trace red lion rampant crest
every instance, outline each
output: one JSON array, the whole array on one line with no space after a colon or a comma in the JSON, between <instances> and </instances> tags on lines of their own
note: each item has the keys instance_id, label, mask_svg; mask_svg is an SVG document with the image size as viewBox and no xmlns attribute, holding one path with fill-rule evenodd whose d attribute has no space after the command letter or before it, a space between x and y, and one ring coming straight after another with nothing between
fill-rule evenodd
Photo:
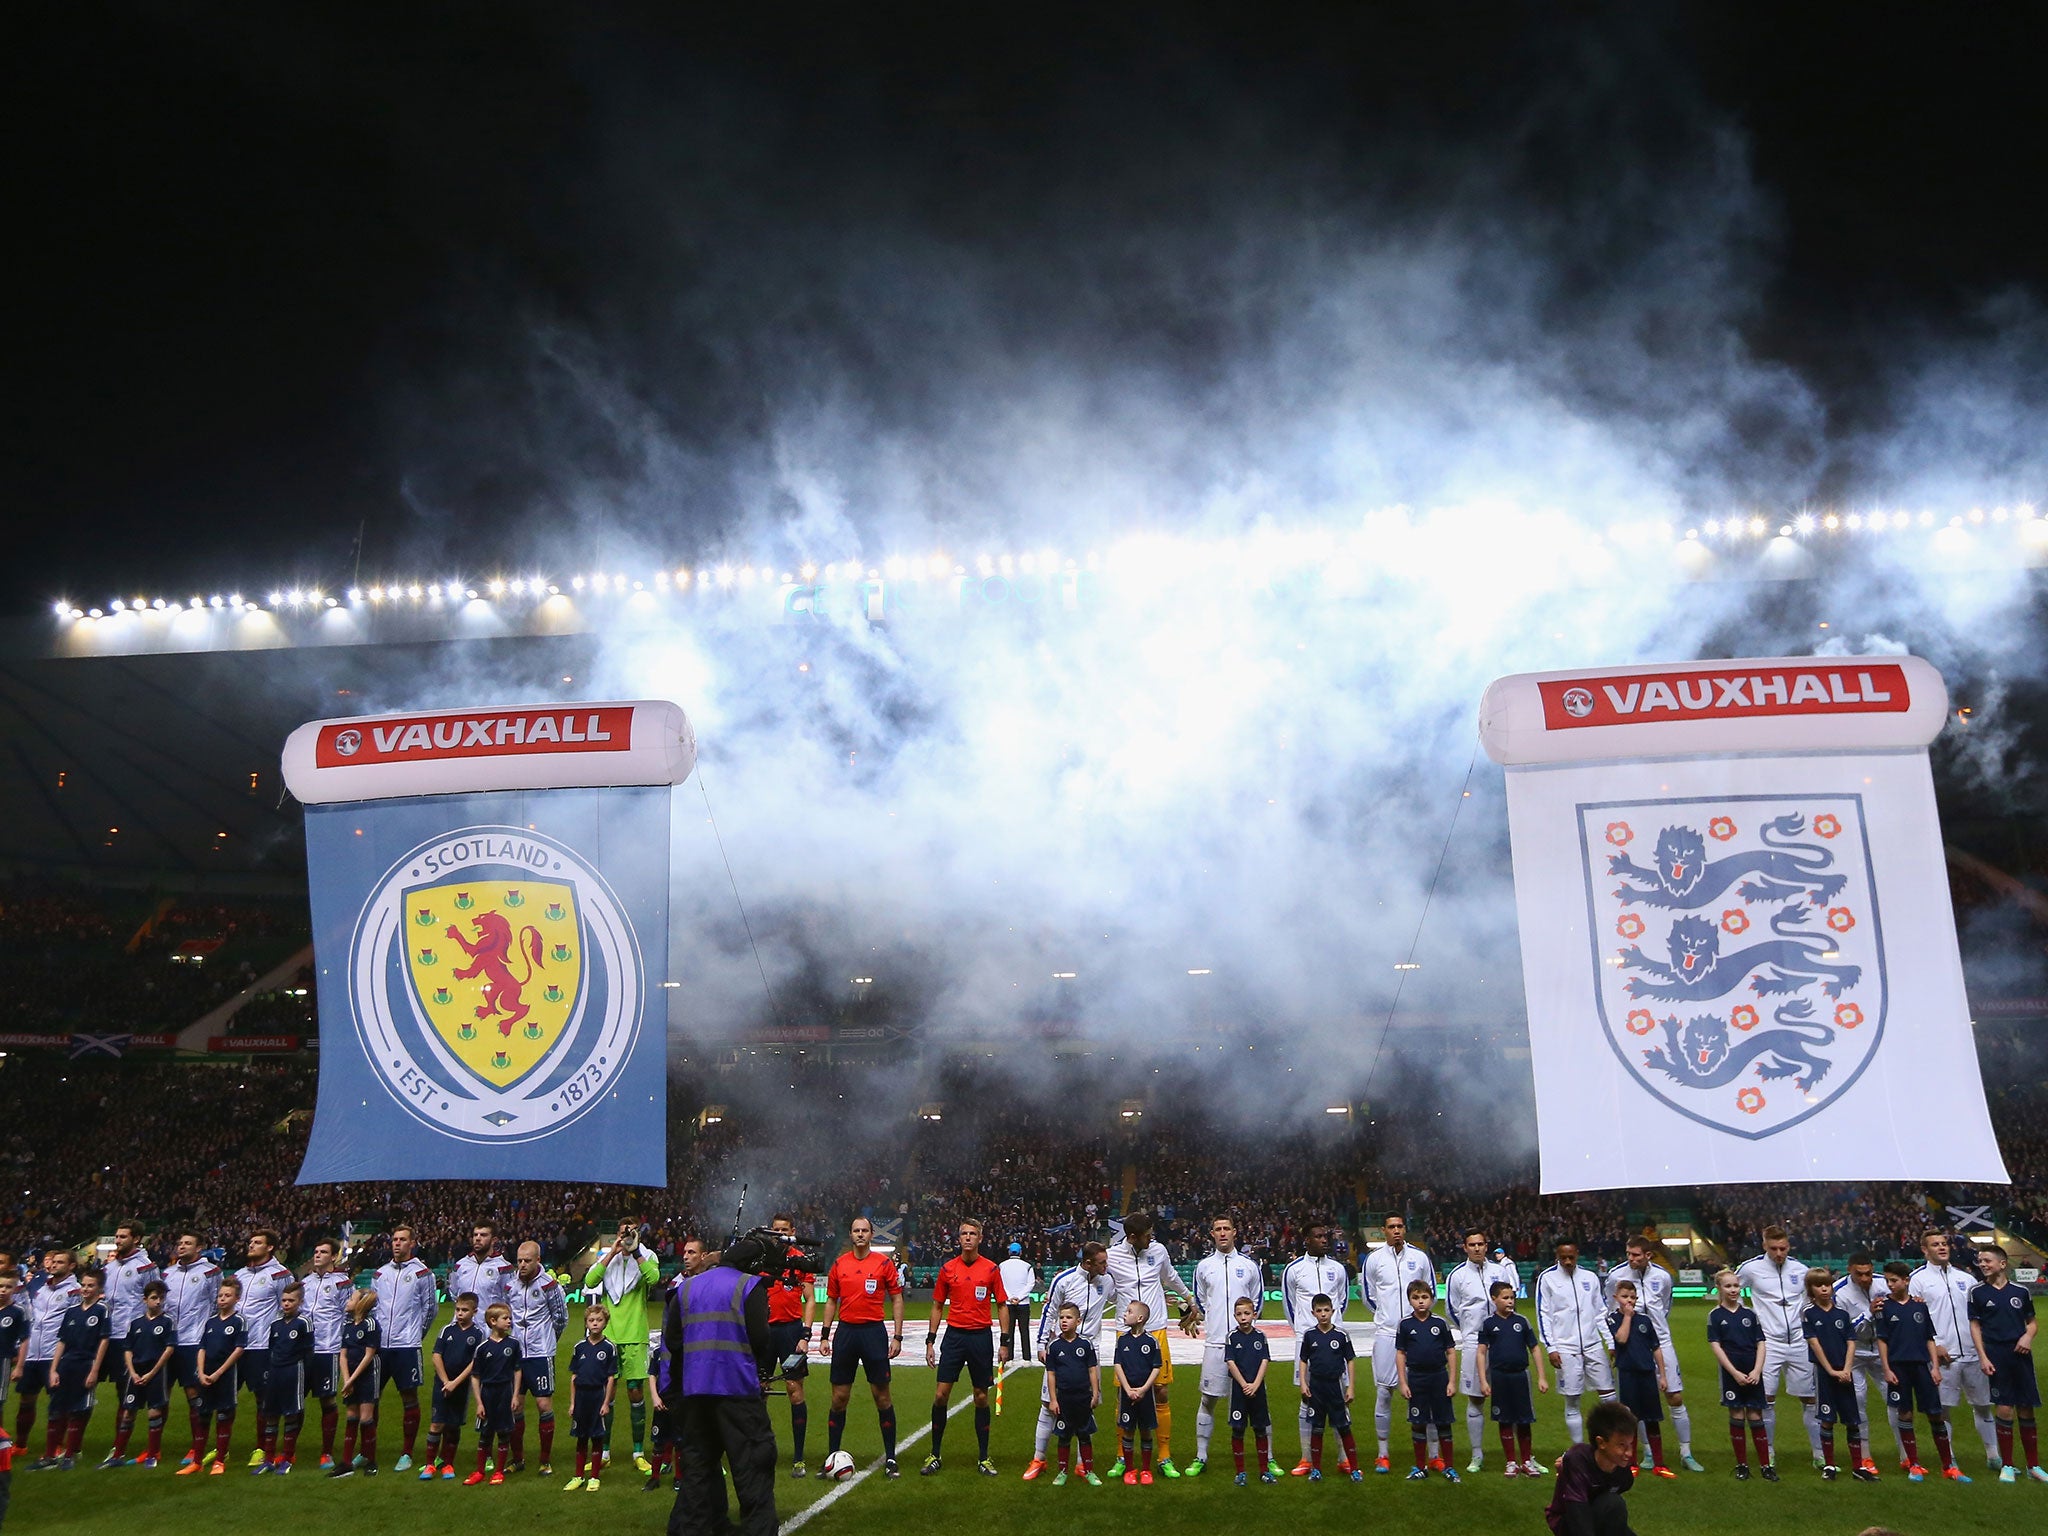
<instances>
[{"instance_id":1,"label":"red lion rampant crest","mask_svg":"<svg viewBox=\"0 0 2048 1536\"><path fill-rule=\"evenodd\" d=\"M474 1011L479 1021L496 1014L501 1035L508 1036L530 1010L523 994L535 971L543 967L543 941L538 929L529 923L519 931L517 943L510 923L501 912L485 911L470 919L478 942L467 940L456 925L450 924L444 933L462 947L471 963L451 973L458 981L484 977L483 1001ZM523 949L526 961L525 974L515 977L511 965L514 949Z\"/></svg>"}]
</instances>

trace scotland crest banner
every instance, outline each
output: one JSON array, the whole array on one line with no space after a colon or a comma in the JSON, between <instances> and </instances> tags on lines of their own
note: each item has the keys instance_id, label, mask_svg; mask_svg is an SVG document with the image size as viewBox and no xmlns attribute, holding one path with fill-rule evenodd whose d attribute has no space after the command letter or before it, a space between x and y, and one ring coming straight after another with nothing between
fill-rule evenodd
<instances>
[{"instance_id":1,"label":"scotland crest banner","mask_svg":"<svg viewBox=\"0 0 2048 1536\"><path fill-rule=\"evenodd\" d=\"M1506 677L1487 690L1481 738L1505 768L1544 1192L1697 1183L1841 1179L2006 1180L1979 1079L1926 747L1946 719L1946 690L1932 666L1910 657L1715 662Z\"/></svg>"},{"instance_id":2,"label":"scotland crest banner","mask_svg":"<svg viewBox=\"0 0 2048 1536\"><path fill-rule=\"evenodd\" d=\"M642 1184L665 1183L667 894L671 788L695 762L687 723L671 704L523 708L315 723L296 732L286 754L287 781L307 804L308 861L322 1045L319 1095L300 1183L433 1178L540 1178Z\"/></svg>"}]
</instances>

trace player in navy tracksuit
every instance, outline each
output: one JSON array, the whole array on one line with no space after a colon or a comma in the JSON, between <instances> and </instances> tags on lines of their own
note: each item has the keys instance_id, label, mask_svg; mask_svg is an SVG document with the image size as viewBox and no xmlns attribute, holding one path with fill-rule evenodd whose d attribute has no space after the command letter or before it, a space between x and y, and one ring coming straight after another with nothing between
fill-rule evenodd
<instances>
[{"instance_id":1,"label":"player in navy tracksuit","mask_svg":"<svg viewBox=\"0 0 2048 1536\"><path fill-rule=\"evenodd\" d=\"M127 1450L138 1412L146 1415L146 1453L133 1464L152 1470L158 1463L167 1415L169 1389L175 1366L177 1330L175 1321L166 1310L167 1287L160 1278L146 1282L141 1291L142 1309L132 1323L123 1344L126 1384L120 1400L114 1443L102 1467L128 1466Z\"/></svg>"},{"instance_id":2,"label":"player in navy tracksuit","mask_svg":"<svg viewBox=\"0 0 2048 1536\"><path fill-rule=\"evenodd\" d=\"M1355 1349L1347 1332L1335 1326L1335 1300L1321 1292L1311 1299L1311 1312L1316 1324L1298 1340L1297 1384L1309 1411L1311 1480L1320 1480L1326 1426L1338 1430L1344 1450L1341 1469L1357 1481L1362 1481L1351 1425L1349 1406L1353 1398Z\"/></svg>"},{"instance_id":3,"label":"player in navy tracksuit","mask_svg":"<svg viewBox=\"0 0 2048 1536\"><path fill-rule=\"evenodd\" d=\"M1651 1450L1653 1474L1670 1480L1676 1475L1664 1464L1661 1433L1665 1376L1661 1337L1653 1315L1639 1308L1638 1287L1633 1280L1624 1278L1615 1285L1616 1309L1609 1313L1605 1322L1613 1341L1619 1400L1635 1413Z\"/></svg>"},{"instance_id":4,"label":"player in navy tracksuit","mask_svg":"<svg viewBox=\"0 0 2048 1536\"><path fill-rule=\"evenodd\" d=\"M426 1445L426 1459L419 1480L430 1480L438 1471L443 1480L455 1478L454 1459L458 1451L461 1423L469 1412L472 1396L470 1382L475 1351L485 1336L474 1320L479 1302L475 1293L464 1292L456 1297L453 1318L439 1333L433 1351L433 1379Z\"/></svg>"},{"instance_id":5,"label":"player in navy tracksuit","mask_svg":"<svg viewBox=\"0 0 2048 1536\"><path fill-rule=\"evenodd\" d=\"M486 1468L494 1442L497 1450L496 1466L487 1474L489 1483L502 1484L511 1447L513 1403L517 1395L520 1375L521 1349L511 1335L511 1314L508 1306L501 1303L489 1307L484 1315L491 1336L477 1346L472 1363L472 1390L479 1436L476 1469L463 1483L469 1487L486 1482Z\"/></svg>"},{"instance_id":6,"label":"player in navy tracksuit","mask_svg":"<svg viewBox=\"0 0 2048 1536\"><path fill-rule=\"evenodd\" d=\"M58 1327L50 1373L51 1395L44 1462L35 1465L57 1465L68 1471L75 1463L93 1406L96 1386L105 1372L110 1330L110 1311L100 1299L102 1278L96 1270L85 1270L78 1275L80 1290L76 1303L65 1312Z\"/></svg>"},{"instance_id":7,"label":"player in navy tracksuit","mask_svg":"<svg viewBox=\"0 0 2048 1536\"><path fill-rule=\"evenodd\" d=\"M1072 1461L1074 1440L1079 1440L1079 1472L1088 1483L1099 1486L1100 1480L1092 1468L1092 1437L1096 1431L1094 1409L1100 1400L1099 1359L1094 1343L1079 1333L1080 1309L1071 1303L1061 1305L1056 1314L1059 1333L1044 1349L1043 1360L1052 1388L1054 1407L1054 1432L1058 1439L1058 1469L1053 1480L1055 1487L1065 1483Z\"/></svg>"},{"instance_id":8,"label":"player in navy tracksuit","mask_svg":"<svg viewBox=\"0 0 2048 1536\"><path fill-rule=\"evenodd\" d=\"M1769 1401L1761 1382L1762 1367L1759 1358L1763 1345L1763 1331L1756 1313L1741 1302L1743 1282L1737 1271L1725 1268L1715 1274L1719 1302L1710 1312L1707 1325L1708 1346L1721 1366L1722 1400L1729 1411L1731 1441L1736 1462L1735 1477L1745 1480L1749 1477L1747 1430L1766 1481L1778 1481L1771 1459L1769 1432L1764 1417Z\"/></svg>"},{"instance_id":9,"label":"player in navy tracksuit","mask_svg":"<svg viewBox=\"0 0 2048 1536\"><path fill-rule=\"evenodd\" d=\"M353 1475L360 1454L364 1476L375 1476L378 1402L382 1391L382 1330L377 1317L378 1297L374 1290L353 1291L346 1305L347 1322L342 1327L339 1344L337 1389L346 1413L342 1451L328 1475L337 1478Z\"/></svg>"},{"instance_id":10,"label":"player in navy tracksuit","mask_svg":"<svg viewBox=\"0 0 2048 1536\"><path fill-rule=\"evenodd\" d=\"M1247 1297L1239 1297L1233 1307L1236 1326L1224 1343L1226 1365L1231 1383L1230 1426L1237 1485L1245 1485L1244 1435L1248 1427L1252 1430L1262 1483L1277 1483L1271 1456L1271 1425L1265 1378L1270 1365L1270 1351L1263 1333L1256 1327L1257 1305Z\"/></svg>"},{"instance_id":11,"label":"player in navy tracksuit","mask_svg":"<svg viewBox=\"0 0 2048 1536\"><path fill-rule=\"evenodd\" d=\"M657 1491L661 1486L665 1467L671 1467L679 1486L681 1475L679 1448L674 1431L677 1400L672 1394L674 1363L667 1349L665 1336L657 1335L649 1341L647 1386L650 1395L649 1446L651 1469L642 1491Z\"/></svg>"},{"instance_id":12,"label":"player in navy tracksuit","mask_svg":"<svg viewBox=\"0 0 2048 1536\"><path fill-rule=\"evenodd\" d=\"M1996 1432L2001 1463L2000 1481L2018 1481L2013 1458L2014 1418L2030 1479L2048 1482L2039 1457L2036 1417L2040 1399L2032 1352L2036 1331L2035 1305L2027 1289L2007 1283L2009 1259L2003 1247L1992 1243L1979 1250L1979 1266L1987 1281L1973 1289L1969 1302L1972 1335L1989 1381L1989 1392L1996 1414Z\"/></svg>"},{"instance_id":13,"label":"player in navy tracksuit","mask_svg":"<svg viewBox=\"0 0 2048 1536\"><path fill-rule=\"evenodd\" d=\"M295 1462L296 1442L303 1425L309 1367L314 1354L314 1327L302 1310L304 1287L294 1278L276 1292L278 1315L269 1328L266 1376L259 1397L259 1448L267 1458L255 1473L289 1474Z\"/></svg>"},{"instance_id":14,"label":"player in navy tracksuit","mask_svg":"<svg viewBox=\"0 0 2048 1536\"><path fill-rule=\"evenodd\" d=\"M1115 1341L1113 1365L1119 1391L1119 1422L1124 1483L1151 1485L1154 1432L1158 1423L1153 1392L1162 1366L1159 1342L1146 1329L1151 1311L1145 1302L1133 1300L1123 1313L1124 1330Z\"/></svg>"},{"instance_id":15,"label":"player in navy tracksuit","mask_svg":"<svg viewBox=\"0 0 2048 1536\"><path fill-rule=\"evenodd\" d=\"M1809 1270L1805 1283L1808 1303L1802 1314L1802 1333L1816 1362L1817 1416L1821 1431L1824 1479L1835 1480L1838 1474L1833 1458L1834 1430L1839 1422L1847 1431L1852 1476L1861 1481L1877 1481L1877 1473L1865 1458L1860 1392L1854 1371L1855 1320L1835 1300L1833 1272L1822 1266Z\"/></svg>"},{"instance_id":16,"label":"player in navy tracksuit","mask_svg":"<svg viewBox=\"0 0 2048 1536\"><path fill-rule=\"evenodd\" d=\"M1447 1322L1433 1314L1434 1290L1427 1282L1415 1281L1406 1289L1413 1315L1402 1319L1396 1332L1397 1377L1402 1395L1408 1399L1414 1466L1408 1475L1410 1480L1426 1479L1430 1467L1427 1449L1430 1429L1437 1429L1440 1446L1448 1450L1451 1442L1450 1355L1452 1336ZM1458 1473L1447 1457L1440 1458L1442 1473L1448 1482L1459 1482Z\"/></svg>"},{"instance_id":17,"label":"player in navy tracksuit","mask_svg":"<svg viewBox=\"0 0 2048 1536\"><path fill-rule=\"evenodd\" d=\"M1939 1389L1941 1368L1931 1353L1938 1334L1926 1303L1910 1294L1912 1268L1901 1260L1886 1264L1885 1273L1890 1294L1875 1317L1879 1356L1887 1385L1887 1397L1896 1417L1901 1444L1909 1465L1909 1481L1923 1481L1927 1470L1919 1464L1912 1422L1916 1406L1927 1418L1945 1477L1963 1483L1971 1482L1955 1464L1945 1411Z\"/></svg>"},{"instance_id":18,"label":"player in navy tracksuit","mask_svg":"<svg viewBox=\"0 0 2048 1536\"><path fill-rule=\"evenodd\" d=\"M602 1302L591 1302L586 1313L586 1335L573 1349L570 1365L572 1389L572 1432L576 1440L576 1472L564 1491L598 1488L604 1459L604 1448L610 1444L612 1407L620 1370L620 1354L617 1344L604 1336L611 1315Z\"/></svg>"},{"instance_id":19,"label":"player in navy tracksuit","mask_svg":"<svg viewBox=\"0 0 2048 1536\"><path fill-rule=\"evenodd\" d=\"M1508 1477L1541 1475L1543 1469L1533 1456L1534 1409L1527 1376L1533 1359L1539 1390L1549 1390L1544 1376L1545 1358L1534 1329L1515 1309L1515 1287L1503 1279L1490 1285L1490 1299L1494 1309L1475 1331L1482 1395L1491 1398L1491 1414L1499 1432Z\"/></svg>"}]
</instances>

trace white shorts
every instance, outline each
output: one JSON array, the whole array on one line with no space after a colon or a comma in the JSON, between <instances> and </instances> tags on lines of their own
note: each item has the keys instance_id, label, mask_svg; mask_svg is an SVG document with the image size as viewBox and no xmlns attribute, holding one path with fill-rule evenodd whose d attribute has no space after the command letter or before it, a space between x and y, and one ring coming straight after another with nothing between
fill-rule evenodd
<instances>
[{"instance_id":1,"label":"white shorts","mask_svg":"<svg viewBox=\"0 0 2048 1536\"><path fill-rule=\"evenodd\" d=\"M1779 1396L1782 1375L1782 1390L1800 1398L1813 1398L1816 1394L1816 1376L1811 1352L1803 1339L1795 1345L1766 1340L1759 1386L1767 1399Z\"/></svg>"},{"instance_id":2,"label":"white shorts","mask_svg":"<svg viewBox=\"0 0 2048 1536\"><path fill-rule=\"evenodd\" d=\"M1866 1355L1859 1352L1853 1356L1852 1370L1860 1392L1865 1385L1877 1391L1880 1404L1884 1404L1887 1386L1881 1361L1875 1353Z\"/></svg>"},{"instance_id":3,"label":"white shorts","mask_svg":"<svg viewBox=\"0 0 2048 1536\"><path fill-rule=\"evenodd\" d=\"M1390 1329L1382 1329L1375 1332L1372 1348L1372 1374L1376 1388L1388 1392L1398 1392L1396 1349L1396 1333Z\"/></svg>"},{"instance_id":4,"label":"white shorts","mask_svg":"<svg viewBox=\"0 0 2048 1536\"><path fill-rule=\"evenodd\" d=\"M1229 1397L1231 1385L1224 1345L1205 1342L1199 1380L1199 1393L1206 1398Z\"/></svg>"},{"instance_id":5,"label":"white shorts","mask_svg":"<svg viewBox=\"0 0 2048 1536\"><path fill-rule=\"evenodd\" d=\"M1678 1353L1668 1325L1660 1323L1664 1336L1659 1350L1663 1363L1665 1375L1665 1390L1668 1395L1682 1394L1683 1384Z\"/></svg>"},{"instance_id":6,"label":"white shorts","mask_svg":"<svg viewBox=\"0 0 2048 1536\"><path fill-rule=\"evenodd\" d=\"M1965 1398L1974 1407L1989 1406L1989 1379L1985 1376L1980 1362L1974 1358L1960 1362L1952 1361L1942 1368L1942 1377L1938 1388L1944 1408L1956 1408Z\"/></svg>"},{"instance_id":7,"label":"white shorts","mask_svg":"<svg viewBox=\"0 0 2048 1536\"><path fill-rule=\"evenodd\" d=\"M1469 1398L1478 1397L1478 1374L1477 1347L1476 1341L1469 1347L1460 1349L1459 1393Z\"/></svg>"},{"instance_id":8,"label":"white shorts","mask_svg":"<svg viewBox=\"0 0 2048 1536\"><path fill-rule=\"evenodd\" d=\"M1559 1362L1556 1368L1559 1394L1567 1397L1580 1394L1590 1385L1596 1392L1611 1393L1616 1389L1610 1362L1604 1351L1596 1347L1590 1350L1564 1350L1559 1352Z\"/></svg>"}]
</instances>

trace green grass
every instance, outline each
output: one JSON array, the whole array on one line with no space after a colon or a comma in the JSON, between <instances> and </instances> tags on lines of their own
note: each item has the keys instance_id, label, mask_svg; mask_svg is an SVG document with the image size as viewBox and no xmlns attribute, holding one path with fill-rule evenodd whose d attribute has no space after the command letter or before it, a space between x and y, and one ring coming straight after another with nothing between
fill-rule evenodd
<instances>
[{"instance_id":1,"label":"green grass","mask_svg":"<svg viewBox=\"0 0 2048 1536\"><path fill-rule=\"evenodd\" d=\"M1396 1423L1394 1476L1316 1484L1285 1477L1279 1487L1232 1486L1227 1440L1219 1434L1209 1475L1145 1489L1019 1482L1031 1449L1039 1377L1034 1367L1010 1379L991 1449L1002 1478L975 1476L971 1409L951 1421L946 1472L936 1479L917 1476L928 1441L905 1448L901 1482L870 1476L808 1524L818 1536L881 1536L943 1524L999 1522L1007 1536L1058 1536L1143 1529L1164 1517L1209 1529L1294 1536L1325 1523L1415 1518L1494 1531L1537 1531L1550 1484L1504 1480L1497 1441L1489 1441L1487 1471L1454 1488L1437 1479L1411 1486L1400 1474L1407 1451ZM16 1474L9 1531L92 1536L120 1528L147 1529L162 1536L275 1536L288 1522L370 1536L484 1522L528 1526L544 1521L655 1531L665 1525L671 1494L646 1493L626 1462L595 1495L563 1494L574 1446L558 1439L555 1478L544 1483L530 1471L499 1488L427 1483L388 1470L397 1453L395 1397L387 1392L379 1445L387 1470L375 1479L327 1480L310 1467L318 1454L317 1415L302 1443L302 1467L288 1480L249 1477L245 1464L255 1436L247 1409L238 1421L230 1470L225 1476L172 1477L173 1454L161 1470ZM1705 1302L1679 1304L1678 1327L1699 1458L1710 1470L1669 1483L1643 1478L1631 1500L1632 1523L1647 1536L1791 1530L1850 1532L1878 1523L1918 1536L2038 1527L2048 1516L2048 1485L2002 1486L1985 1474L1975 1428L1959 1425L1958 1456L1975 1485L1909 1484L1893 1468L1887 1429L1877 1429L1881 1484L1823 1483L1809 1467L1805 1435L1795 1415L1787 1414L1779 1484L1737 1483L1704 1332ZM928 1425L931 1372L920 1366L899 1368L894 1393L903 1438ZM881 1453L874 1411L864 1385L856 1384L846 1447L864 1467ZM1175 1452L1184 1461L1192 1449L1197 1400L1194 1370L1183 1367L1173 1390ZM1561 1408L1555 1395L1538 1399L1537 1454L1548 1463L1566 1447ZM827 1388L814 1368L807 1456L813 1472L823 1460ZM826 1484L781 1477L777 1505L784 1521L828 1492ZM1293 1394L1280 1382L1272 1393L1281 1464L1294 1459ZM111 1397L104 1395L85 1442L88 1462L102 1458L114 1429ZM1360 1363L1361 1449L1373 1452L1369 1374ZM787 1409L779 1396L770 1405L787 1464ZM186 1415L176 1404L166 1441L181 1451ZM1106 1435L1096 1442L1104 1465L1116 1454ZM1459 1405L1459 1465L1469 1455ZM622 1410L618 1444L627 1444Z\"/></svg>"}]
</instances>

